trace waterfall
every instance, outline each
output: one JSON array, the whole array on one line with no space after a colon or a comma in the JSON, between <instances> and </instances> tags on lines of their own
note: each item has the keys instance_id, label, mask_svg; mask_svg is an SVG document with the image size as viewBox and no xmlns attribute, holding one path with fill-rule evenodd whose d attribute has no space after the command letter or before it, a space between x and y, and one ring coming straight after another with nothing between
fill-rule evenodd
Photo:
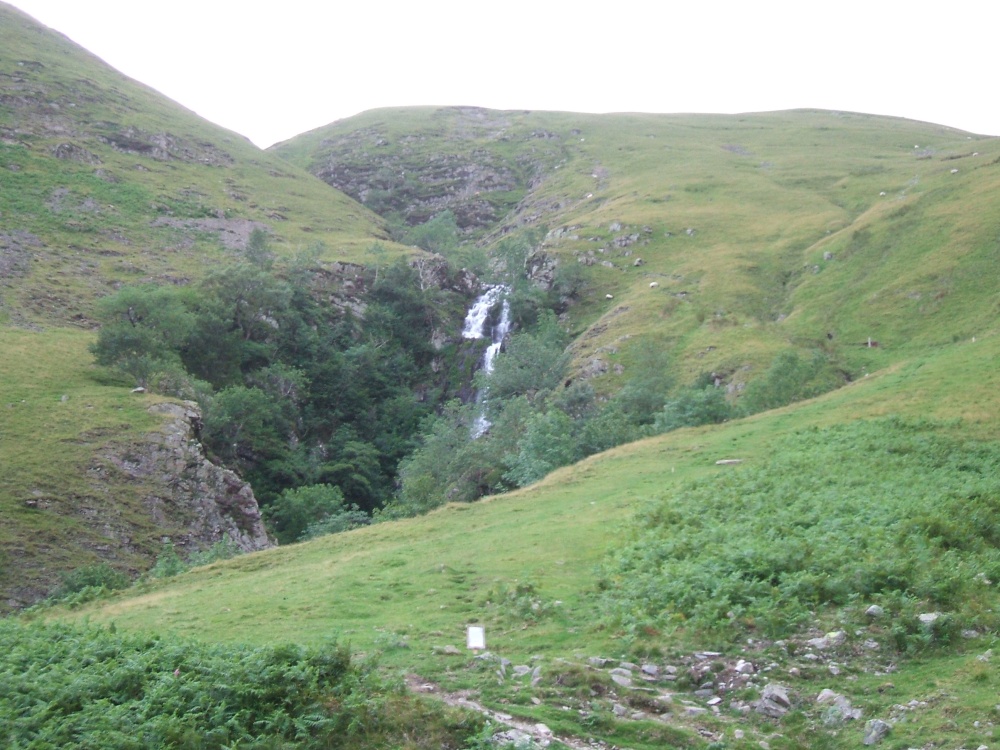
<instances>
[{"instance_id":1,"label":"waterfall","mask_svg":"<svg viewBox=\"0 0 1000 750\"><path fill-rule=\"evenodd\" d=\"M495 359L511 327L510 308L506 295L509 290L506 286L499 285L488 288L475 302L466 315L462 336L467 339L480 339L486 337L487 322L491 310L502 300L500 317L496 324L488 328L491 342L483 356L482 369L487 375L493 371ZM488 385L477 396L476 400L480 407L480 413L473 424L472 435L474 439L480 437L491 426L485 415L485 405L488 393Z\"/></svg>"}]
</instances>

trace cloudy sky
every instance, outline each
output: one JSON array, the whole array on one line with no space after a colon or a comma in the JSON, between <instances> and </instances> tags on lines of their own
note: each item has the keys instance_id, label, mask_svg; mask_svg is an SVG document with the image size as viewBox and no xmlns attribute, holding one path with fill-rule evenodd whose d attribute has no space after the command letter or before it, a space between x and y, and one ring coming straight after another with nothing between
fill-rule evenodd
<instances>
[{"instance_id":1,"label":"cloudy sky","mask_svg":"<svg viewBox=\"0 0 1000 750\"><path fill-rule=\"evenodd\" d=\"M15 6L66 35L123 72L155 88L208 119L243 134L262 147L371 108L408 105L455 105L592 112L746 112L807 107L885 114L938 123L982 134L1000 135L1000 106L996 99L996 33L1000 20L1000 4L992 0L952 0L946 3L840 0L835 3L776 0L615 0L602 3L556 0L481 2L442 0L350 0L168 0L11 0Z\"/></svg>"}]
</instances>

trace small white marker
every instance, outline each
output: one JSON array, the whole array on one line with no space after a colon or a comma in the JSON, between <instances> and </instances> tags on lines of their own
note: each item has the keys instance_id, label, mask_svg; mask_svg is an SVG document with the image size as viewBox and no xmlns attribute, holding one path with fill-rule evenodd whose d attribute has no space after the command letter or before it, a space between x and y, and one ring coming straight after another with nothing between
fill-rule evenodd
<instances>
[{"instance_id":1,"label":"small white marker","mask_svg":"<svg viewBox=\"0 0 1000 750\"><path fill-rule=\"evenodd\" d=\"M467 648L477 652L486 648L485 643L485 628L481 626L467 626Z\"/></svg>"}]
</instances>

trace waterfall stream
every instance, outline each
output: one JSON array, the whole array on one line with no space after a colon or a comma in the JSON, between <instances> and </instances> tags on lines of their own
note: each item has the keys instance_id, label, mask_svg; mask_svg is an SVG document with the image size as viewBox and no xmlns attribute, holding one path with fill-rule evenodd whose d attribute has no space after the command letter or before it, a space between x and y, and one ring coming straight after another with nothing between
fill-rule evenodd
<instances>
[{"instance_id":1,"label":"waterfall stream","mask_svg":"<svg viewBox=\"0 0 1000 750\"><path fill-rule=\"evenodd\" d=\"M479 339L487 337L487 327L491 342L483 356L482 369L488 375L493 371L495 359L511 326L510 307L506 295L509 290L505 285L489 287L473 304L466 316L462 336L467 339ZM473 440L484 434L491 424L485 416L485 406L488 394L488 385L477 396L476 400L480 407L480 412L473 425L472 434ZM491 311L502 300L500 317L494 325L488 326Z\"/></svg>"}]
</instances>

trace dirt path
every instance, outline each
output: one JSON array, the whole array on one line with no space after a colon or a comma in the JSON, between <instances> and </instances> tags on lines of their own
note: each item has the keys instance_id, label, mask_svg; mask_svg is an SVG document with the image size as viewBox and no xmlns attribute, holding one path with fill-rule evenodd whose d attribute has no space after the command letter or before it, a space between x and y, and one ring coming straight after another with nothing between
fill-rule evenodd
<instances>
[{"instance_id":1,"label":"dirt path","mask_svg":"<svg viewBox=\"0 0 1000 750\"><path fill-rule=\"evenodd\" d=\"M546 747L555 741L574 750L594 750L598 748L614 750L604 743L596 740L586 740L576 737L556 735L544 724L521 720L508 714L493 710L484 706L471 698L468 690L451 693L442 691L440 687L414 674L406 675L407 687L413 692L432 696L451 706L477 712L502 725L508 726L529 737L541 747Z\"/></svg>"}]
</instances>

